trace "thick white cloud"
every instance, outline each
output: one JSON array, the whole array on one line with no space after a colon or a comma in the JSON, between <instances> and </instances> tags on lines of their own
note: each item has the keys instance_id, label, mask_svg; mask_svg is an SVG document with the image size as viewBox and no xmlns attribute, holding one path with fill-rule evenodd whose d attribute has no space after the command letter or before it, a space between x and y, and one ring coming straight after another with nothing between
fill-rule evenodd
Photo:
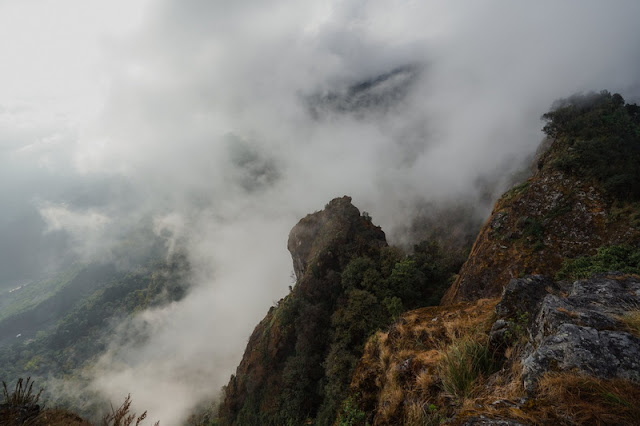
<instances>
[{"instance_id":1,"label":"thick white cloud","mask_svg":"<svg viewBox=\"0 0 640 426\"><path fill-rule=\"evenodd\" d=\"M555 99L579 91L608 89L632 98L638 95L640 31L637 26L640 4L636 1L455 2L363 0L299 2L290 0L120 2L97 9L82 1L65 4L33 0L17 4L0 2L0 52L15 65L0 74L0 88L10 95L0 102L0 165L19 155L25 165L15 175L66 176L52 200L38 193L38 205L47 222L89 243L100 240L99 230L130 227L133 218L154 217L157 231L185 243L195 270L196 288L183 302L141 315L137 320L154 324L147 345L115 349L102 360L95 384L115 399L129 391L150 415L172 425L199 399L215 394L235 367L252 326L289 285L290 262L285 249L288 231L302 215L321 208L332 197L347 194L394 238L393 228L409 219L416 201L473 197L478 179L507 172L534 151L541 137L539 117ZM382 106L358 107L356 111L343 112L329 101L311 115L310 99L347 96L349 87L408 65L420 70L407 95ZM87 205L73 206L71 182L99 182L111 189ZM30 198L35 185L30 185L10 196ZM182 378L205 378L193 392ZM175 389L186 398L160 397ZM113 359L124 359L126 364L110 365Z\"/></svg>"}]
</instances>

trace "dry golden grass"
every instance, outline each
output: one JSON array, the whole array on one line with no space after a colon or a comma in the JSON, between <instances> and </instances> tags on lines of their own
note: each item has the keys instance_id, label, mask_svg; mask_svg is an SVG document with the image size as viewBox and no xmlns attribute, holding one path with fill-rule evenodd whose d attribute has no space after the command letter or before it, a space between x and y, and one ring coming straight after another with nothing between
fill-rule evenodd
<instances>
[{"instance_id":1,"label":"dry golden grass","mask_svg":"<svg viewBox=\"0 0 640 426\"><path fill-rule=\"evenodd\" d=\"M482 415L489 418L518 420L526 424L537 424L536 416L528 412L527 407L519 407L521 399L526 396L521 377L522 368L519 362L508 362L503 369L485 381L478 382L472 392L472 396L464 398L458 411L458 417L462 423L465 418Z\"/></svg>"},{"instance_id":2,"label":"dry golden grass","mask_svg":"<svg viewBox=\"0 0 640 426\"><path fill-rule=\"evenodd\" d=\"M628 312L620 318L626 327L629 332L639 337L640 337L640 309L636 309Z\"/></svg>"},{"instance_id":3,"label":"dry golden grass","mask_svg":"<svg viewBox=\"0 0 640 426\"><path fill-rule=\"evenodd\" d=\"M557 307L556 310L557 311L564 314L569 316L570 317L575 319L579 317L579 315L578 313L574 311L570 311L565 308L561 307Z\"/></svg>"},{"instance_id":4,"label":"dry golden grass","mask_svg":"<svg viewBox=\"0 0 640 426\"><path fill-rule=\"evenodd\" d=\"M376 414L374 424L438 424L429 422L435 418L443 418L445 405L450 404L450 398L443 394L441 380L438 374L438 364L451 344L464 336L472 335L486 342L487 333L493 321L496 299L488 300L484 299L474 302L460 303L453 306L424 308L406 313L389 329L388 333L378 333L369 340L359 366L354 375L352 387L355 392L362 394L364 399L378 401L369 409ZM436 410L423 411L425 407L437 407Z\"/></svg>"},{"instance_id":5,"label":"dry golden grass","mask_svg":"<svg viewBox=\"0 0 640 426\"><path fill-rule=\"evenodd\" d=\"M394 380L387 383L380 396L380 400L379 409L376 416L376 423L389 423L395 416L404 401L405 395L405 391Z\"/></svg>"},{"instance_id":6,"label":"dry golden grass","mask_svg":"<svg viewBox=\"0 0 640 426\"><path fill-rule=\"evenodd\" d=\"M622 424L629 425L640 424L640 385L620 379L606 380L570 373L551 373L544 376L540 381L538 387L539 410L536 410L539 418L559 422L565 422L569 424L587 424L591 425Z\"/></svg>"},{"instance_id":7,"label":"dry golden grass","mask_svg":"<svg viewBox=\"0 0 640 426\"><path fill-rule=\"evenodd\" d=\"M416 375L414 391L419 394L424 395L428 393L430 389L438 380L433 371L427 370L429 369L425 369Z\"/></svg>"},{"instance_id":8,"label":"dry golden grass","mask_svg":"<svg viewBox=\"0 0 640 426\"><path fill-rule=\"evenodd\" d=\"M424 402L411 402L405 409L405 417L402 424L408 426L434 426L439 425L444 418L438 410L436 406L432 404L428 404Z\"/></svg>"}]
</instances>

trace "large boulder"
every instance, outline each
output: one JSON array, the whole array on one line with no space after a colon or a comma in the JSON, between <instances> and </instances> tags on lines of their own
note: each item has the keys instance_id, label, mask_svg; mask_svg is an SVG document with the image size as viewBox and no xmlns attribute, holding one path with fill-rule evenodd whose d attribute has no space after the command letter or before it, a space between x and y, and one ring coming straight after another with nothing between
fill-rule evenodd
<instances>
[{"instance_id":1,"label":"large boulder","mask_svg":"<svg viewBox=\"0 0 640 426\"><path fill-rule=\"evenodd\" d=\"M538 380L544 374L551 371L571 371L595 376L603 379L620 378L640 383L640 338L628 330L622 319L630 310L637 310L640 305L640 281L639 277L617 274L602 274L591 278L574 282L566 295L558 294L547 294L543 299L537 312L530 331L531 342L522 359L524 387L530 391L534 390Z\"/></svg>"}]
</instances>

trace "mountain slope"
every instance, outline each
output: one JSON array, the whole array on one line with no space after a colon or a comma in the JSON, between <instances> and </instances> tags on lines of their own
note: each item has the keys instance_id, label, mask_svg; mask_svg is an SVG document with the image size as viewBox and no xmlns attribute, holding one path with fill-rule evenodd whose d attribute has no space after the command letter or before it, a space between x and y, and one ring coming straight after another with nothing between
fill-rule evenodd
<instances>
[{"instance_id":1,"label":"mountain slope","mask_svg":"<svg viewBox=\"0 0 640 426\"><path fill-rule=\"evenodd\" d=\"M350 405L340 414L345 424L361 425L436 424L468 425L591 424L638 424L640 420L640 365L637 360L640 353L639 310L640 284L639 209L640 135L639 107L625 104L620 96L603 92L562 100L553 111L542 116L549 121L545 129L549 137L535 175L502 196L479 235L469 257L439 307L408 311L388 329L370 338L352 378L349 395Z\"/></svg>"},{"instance_id":2,"label":"mountain slope","mask_svg":"<svg viewBox=\"0 0 640 426\"><path fill-rule=\"evenodd\" d=\"M475 242L470 255L454 284L443 298L443 303L499 296L510 279L530 274L556 275L566 261L581 256L594 255L599 247L626 244L637 245L640 241L640 174L640 114L636 105L626 105L620 96L603 92L567 99L558 104L555 110L543 116L549 121L546 127L550 145L538 161L538 169L534 176L504 194L497 203Z\"/></svg>"}]
</instances>

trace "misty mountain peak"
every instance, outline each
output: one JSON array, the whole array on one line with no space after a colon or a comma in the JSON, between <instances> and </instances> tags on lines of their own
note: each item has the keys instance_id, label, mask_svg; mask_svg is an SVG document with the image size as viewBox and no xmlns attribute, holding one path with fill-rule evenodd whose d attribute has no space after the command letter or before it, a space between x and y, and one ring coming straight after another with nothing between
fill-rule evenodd
<instances>
[{"instance_id":1,"label":"misty mountain peak","mask_svg":"<svg viewBox=\"0 0 640 426\"><path fill-rule=\"evenodd\" d=\"M420 75L420 67L414 63L394 68L390 71L360 80L342 89L336 89L310 96L307 100L310 113L315 119L320 118L330 113L346 114L347 113L359 116L367 112L386 112L405 98Z\"/></svg>"},{"instance_id":2,"label":"misty mountain peak","mask_svg":"<svg viewBox=\"0 0 640 426\"><path fill-rule=\"evenodd\" d=\"M362 239L362 236L357 235L357 230L367 230L372 241L376 241L381 245L385 245L385 234L379 227L372 224L370 218L366 215L361 216L360 212L351 202L351 197L345 196L331 200L326 206L324 210L310 214L299 221L289 233L288 249L292 255L295 273L298 280L302 279L307 271L308 265L315 261L319 261L320 256L324 253L330 253L353 238Z\"/></svg>"}]
</instances>

